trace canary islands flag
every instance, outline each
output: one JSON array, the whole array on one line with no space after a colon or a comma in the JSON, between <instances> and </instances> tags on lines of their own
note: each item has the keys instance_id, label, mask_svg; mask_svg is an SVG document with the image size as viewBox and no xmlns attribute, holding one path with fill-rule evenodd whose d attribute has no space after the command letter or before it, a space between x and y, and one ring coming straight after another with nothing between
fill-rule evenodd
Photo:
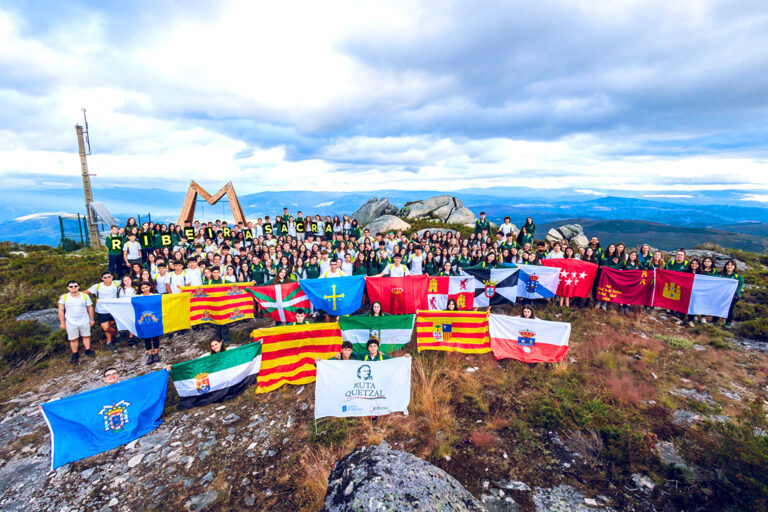
<instances>
[{"instance_id":1,"label":"canary islands flag","mask_svg":"<svg viewBox=\"0 0 768 512\"><path fill-rule=\"evenodd\" d=\"M161 416L164 409L168 382L168 372L164 369L124 381L42 404L41 409L51 434L51 469L112 449L138 438L153 430L162 423Z\"/></svg>"},{"instance_id":2,"label":"canary islands flag","mask_svg":"<svg viewBox=\"0 0 768 512\"><path fill-rule=\"evenodd\" d=\"M177 294L159 294L126 298L102 300L100 302L114 318L119 330L127 330L140 338L149 338L180 330L190 329L191 325L190 316L190 293L179 293Z\"/></svg>"}]
</instances>

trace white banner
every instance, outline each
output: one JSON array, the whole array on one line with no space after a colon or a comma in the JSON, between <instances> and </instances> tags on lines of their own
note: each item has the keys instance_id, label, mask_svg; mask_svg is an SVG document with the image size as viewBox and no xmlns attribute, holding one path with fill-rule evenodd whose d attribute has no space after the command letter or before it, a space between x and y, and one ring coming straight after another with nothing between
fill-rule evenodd
<instances>
[{"instance_id":1,"label":"white banner","mask_svg":"<svg viewBox=\"0 0 768 512\"><path fill-rule=\"evenodd\" d=\"M317 362L317 377L315 387L315 419L328 416L343 417L387 415L392 412L400 411L407 415L407 408L410 400L411 380L411 358L400 357L382 361L321 360Z\"/></svg>"}]
</instances>

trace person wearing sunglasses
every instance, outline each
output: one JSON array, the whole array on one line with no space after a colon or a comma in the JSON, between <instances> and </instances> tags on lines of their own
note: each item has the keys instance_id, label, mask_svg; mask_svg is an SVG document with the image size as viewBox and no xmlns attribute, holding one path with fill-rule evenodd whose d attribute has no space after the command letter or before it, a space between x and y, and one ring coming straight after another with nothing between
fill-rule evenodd
<instances>
[{"instance_id":1,"label":"person wearing sunglasses","mask_svg":"<svg viewBox=\"0 0 768 512\"><path fill-rule=\"evenodd\" d=\"M72 352L70 363L77 364L79 357L79 340L82 336L82 342L85 349L85 355L89 357L95 357L95 353L91 349L90 345L91 339L91 328L94 324L94 313L93 302L89 296L80 292L78 281L72 280L67 283L68 292L60 296L58 303L58 315L61 329L66 331Z\"/></svg>"},{"instance_id":2,"label":"person wearing sunglasses","mask_svg":"<svg viewBox=\"0 0 768 512\"><path fill-rule=\"evenodd\" d=\"M103 376L103 380L105 384L110 385L118 382L120 375L118 370L114 367L109 367L104 371Z\"/></svg>"}]
</instances>

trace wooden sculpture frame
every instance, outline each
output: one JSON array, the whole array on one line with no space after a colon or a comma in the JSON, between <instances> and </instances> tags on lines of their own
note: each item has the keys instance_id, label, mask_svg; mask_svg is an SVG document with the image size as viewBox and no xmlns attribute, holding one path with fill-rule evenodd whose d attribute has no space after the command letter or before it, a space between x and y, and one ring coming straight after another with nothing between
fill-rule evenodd
<instances>
[{"instance_id":1,"label":"wooden sculpture frame","mask_svg":"<svg viewBox=\"0 0 768 512\"><path fill-rule=\"evenodd\" d=\"M191 180L182 208L177 225L184 225L184 222L193 220L197 198L198 194L204 198L210 205L214 205L226 194L230 204L235 222L246 224L245 217L231 181L229 182L220 189L212 196L201 186L193 180Z\"/></svg>"}]
</instances>

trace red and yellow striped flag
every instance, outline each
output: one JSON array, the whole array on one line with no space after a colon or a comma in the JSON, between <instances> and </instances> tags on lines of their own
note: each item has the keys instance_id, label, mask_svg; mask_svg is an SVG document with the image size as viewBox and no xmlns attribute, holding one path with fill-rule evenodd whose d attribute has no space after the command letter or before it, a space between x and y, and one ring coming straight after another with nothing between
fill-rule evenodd
<instances>
[{"instance_id":1,"label":"red and yellow striped flag","mask_svg":"<svg viewBox=\"0 0 768 512\"><path fill-rule=\"evenodd\" d=\"M229 283L218 285L179 287L181 291L191 294L190 307L190 319L192 326L204 323L223 324L254 317L254 306L253 297L246 292L246 288L252 286L251 282L246 283Z\"/></svg>"},{"instance_id":2,"label":"red and yellow striped flag","mask_svg":"<svg viewBox=\"0 0 768 512\"><path fill-rule=\"evenodd\" d=\"M418 351L431 350L451 351L465 353L486 353L491 351L489 335L488 313L481 311L424 311L420 310L417 314L417 341Z\"/></svg>"},{"instance_id":3,"label":"red and yellow striped flag","mask_svg":"<svg viewBox=\"0 0 768 512\"><path fill-rule=\"evenodd\" d=\"M261 366L257 379L256 393L266 393L274 390L287 383L297 385L314 382L316 378L316 359L329 359L340 351L342 339L339 323L317 323L266 328L254 330L251 334L255 342L262 342L262 355Z\"/></svg>"}]
</instances>

